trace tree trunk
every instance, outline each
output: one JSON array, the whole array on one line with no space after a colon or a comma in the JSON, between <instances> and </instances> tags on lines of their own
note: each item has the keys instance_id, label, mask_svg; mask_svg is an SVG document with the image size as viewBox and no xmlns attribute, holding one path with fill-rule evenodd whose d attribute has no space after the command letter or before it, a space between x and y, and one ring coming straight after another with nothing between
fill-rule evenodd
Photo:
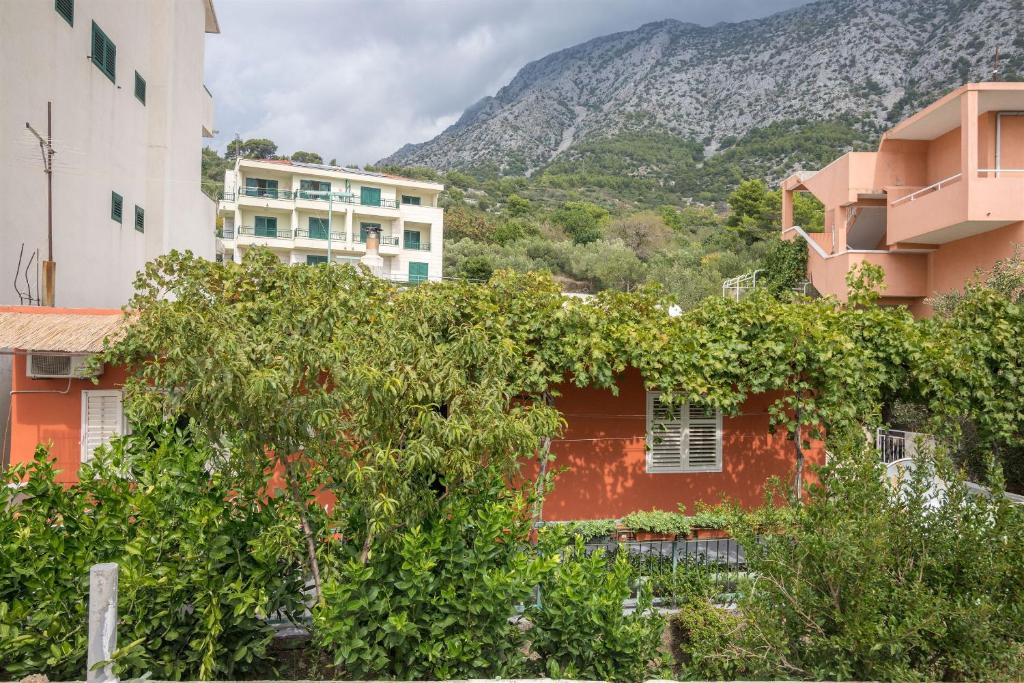
<instances>
[{"instance_id":1,"label":"tree trunk","mask_svg":"<svg viewBox=\"0 0 1024 683\"><path fill-rule=\"evenodd\" d=\"M794 442L796 461L796 470L794 482L794 496L798 506L802 503L804 455L801 442L802 438L800 396L798 392L795 410L796 432L794 436Z\"/></svg>"},{"instance_id":2,"label":"tree trunk","mask_svg":"<svg viewBox=\"0 0 1024 683\"><path fill-rule=\"evenodd\" d=\"M293 503L296 507L300 517L301 526L306 545L308 565L314 582L314 597L317 604L322 602L322 586L318 560L316 554L316 543L308 518L305 502L302 498L294 470L294 465L287 458L284 462L288 489Z\"/></svg>"},{"instance_id":3,"label":"tree trunk","mask_svg":"<svg viewBox=\"0 0 1024 683\"><path fill-rule=\"evenodd\" d=\"M547 436L542 439L541 448L541 454L543 455L535 488L534 527L543 521L543 510L544 498L543 491L548 465L548 458L551 442L551 437ZM553 404L553 396L546 390L543 394L543 399L546 406L550 408Z\"/></svg>"}]
</instances>

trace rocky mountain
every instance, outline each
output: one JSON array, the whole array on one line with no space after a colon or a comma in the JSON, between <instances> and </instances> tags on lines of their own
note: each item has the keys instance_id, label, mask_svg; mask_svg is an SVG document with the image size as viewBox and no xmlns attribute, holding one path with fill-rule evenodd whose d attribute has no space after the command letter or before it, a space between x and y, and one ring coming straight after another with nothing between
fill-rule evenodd
<instances>
[{"instance_id":1,"label":"rocky mountain","mask_svg":"<svg viewBox=\"0 0 1024 683\"><path fill-rule=\"evenodd\" d=\"M428 166L438 169L487 169L509 175L530 174L556 161L571 160L588 141L652 131L697 142L707 156L772 122L850 120L870 136L937 96L963 82L991 79L994 51L1000 47L1002 80L1024 79L1024 0L823 0L762 19L704 27L671 19L591 40L527 64L506 87L468 108L456 123L430 141L405 146L379 163Z\"/></svg>"}]
</instances>

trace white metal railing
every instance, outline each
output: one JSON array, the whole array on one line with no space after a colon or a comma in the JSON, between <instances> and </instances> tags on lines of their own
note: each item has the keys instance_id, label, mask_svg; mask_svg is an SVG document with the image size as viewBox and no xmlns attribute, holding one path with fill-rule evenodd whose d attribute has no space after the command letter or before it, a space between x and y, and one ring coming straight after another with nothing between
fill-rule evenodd
<instances>
[{"instance_id":1,"label":"white metal railing","mask_svg":"<svg viewBox=\"0 0 1024 683\"><path fill-rule=\"evenodd\" d=\"M934 444L934 437L928 434L899 430L891 430L879 428L876 431L876 447L879 451L882 462L887 465L898 460L916 457L920 448L932 448Z\"/></svg>"},{"instance_id":2,"label":"white metal railing","mask_svg":"<svg viewBox=\"0 0 1024 683\"><path fill-rule=\"evenodd\" d=\"M893 201L890 206L895 207L904 203L914 201L917 197L939 190L945 185L957 181L962 177L962 173L958 173L954 175L927 186Z\"/></svg>"},{"instance_id":3,"label":"white metal railing","mask_svg":"<svg viewBox=\"0 0 1024 683\"><path fill-rule=\"evenodd\" d=\"M992 174L995 177L1000 177L1001 174L1005 174L1024 175L1024 169L1004 168L997 168L993 169L978 169L978 177L988 177L988 174Z\"/></svg>"},{"instance_id":4,"label":"white metal railing","mask_svg":"<svg viewBox=\"0 0 1024 683\"><path fill-rule=\"evenodd\" d=\"M723 281L722 288L722 295L728 298L732 298L737 301L745 294L757 287L757 276L763 270L756 270Z\"/></svg>"}]
</instances>

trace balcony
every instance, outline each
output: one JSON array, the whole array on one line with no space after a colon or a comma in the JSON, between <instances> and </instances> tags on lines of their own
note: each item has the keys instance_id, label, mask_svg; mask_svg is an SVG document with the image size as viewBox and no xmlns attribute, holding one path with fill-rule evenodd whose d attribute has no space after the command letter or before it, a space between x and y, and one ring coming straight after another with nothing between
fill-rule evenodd
<instances>
[{"instance_id":1,"label":"balcony","mask_svg":"<svg viewBox=\"0 0 1024 683\"><path fill-rule=\"evenodd\" d=\"M902 195L889 201L887 244L894 245L899 243L942 244L999 228L1024 219L1024 170L979 169L974 177L965 177L959 173L922 188L889 188L890 195L904 191Z\"/></svg>"},{"instance_id":2,"label":"balcony","mask_svg":"<svg viewBox=\"0 0 1024 683\"><path fill-rule=\"evenodd\" d=\"M295 190L247 187L242 187L236 192L225 192L221 194L221 200L228 202L233 202L246 197L250 198L292 201L297 199L347 205L381 208L396 210L401 206L396 200L384 198L374 201L364 201L360 198L350 193L340 193L310 190ZM435 207L414 207L418 209L431 209Z\"/></svg>"},{"instance_id":3,"label":"balcony","mask_svg":"<svg viewBox=\"0 0 1024 683\"><path fill-rule=\"evenodd\" d=\"M418 251L430 251L430 242L407 242L404 246L405 250Z\"/></svg>"},{"instance_id":4,"label":"balcony","mask_svg":"<svg viewBox=\"0 0 1024 683\"><path fill-rule=\"evenodd\" d=\"M283 227L267 228L242 225L237 228L237 235L240 237L244 236L248 237L265 238L284 240L289 240L293 239L292 229Z\"/></svg>"}]
</instances>

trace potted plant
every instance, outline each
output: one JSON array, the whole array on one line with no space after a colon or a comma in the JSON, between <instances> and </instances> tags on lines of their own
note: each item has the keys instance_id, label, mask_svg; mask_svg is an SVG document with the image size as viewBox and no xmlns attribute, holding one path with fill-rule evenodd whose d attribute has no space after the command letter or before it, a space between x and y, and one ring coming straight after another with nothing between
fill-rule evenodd
<instances>
[{"instance_id":1,"label":"potted plant","mask_svg":"<svg viewBox=\"0 0 1024 683\"><path fill-rule=\"evenodd\" d=\"M623 525L633 530L636 541L674 540L678 535L686 535L689 531L689 525L685 516L679 513L651 509L651 511L637 511L625 516L622 521Z\"/></svg>"},{"instance_id":2,"label":"potted plant","mask_svg":"<svg viewBox=\"0 0 1024 683\"><path fill-rule=\"evenodd\" d=\"M580 536L586 544L594 545L607 543L611 541L616 530L616 524L614 520L602 519L594 520L581 520L570 523L570 528L573 534Z\"/></svg>"},{"instance_id":3,"label":"potted plant","mask_svg":"<svg viewBox=\"0 0 1024 683\"><path fill-rule=\"evenodd\" d=\"M712 508L702 508L690 519L691 531L688 538L700 540L731 538L727 529L728 521L726 515Z\"/></svg>"}]
</instances>

